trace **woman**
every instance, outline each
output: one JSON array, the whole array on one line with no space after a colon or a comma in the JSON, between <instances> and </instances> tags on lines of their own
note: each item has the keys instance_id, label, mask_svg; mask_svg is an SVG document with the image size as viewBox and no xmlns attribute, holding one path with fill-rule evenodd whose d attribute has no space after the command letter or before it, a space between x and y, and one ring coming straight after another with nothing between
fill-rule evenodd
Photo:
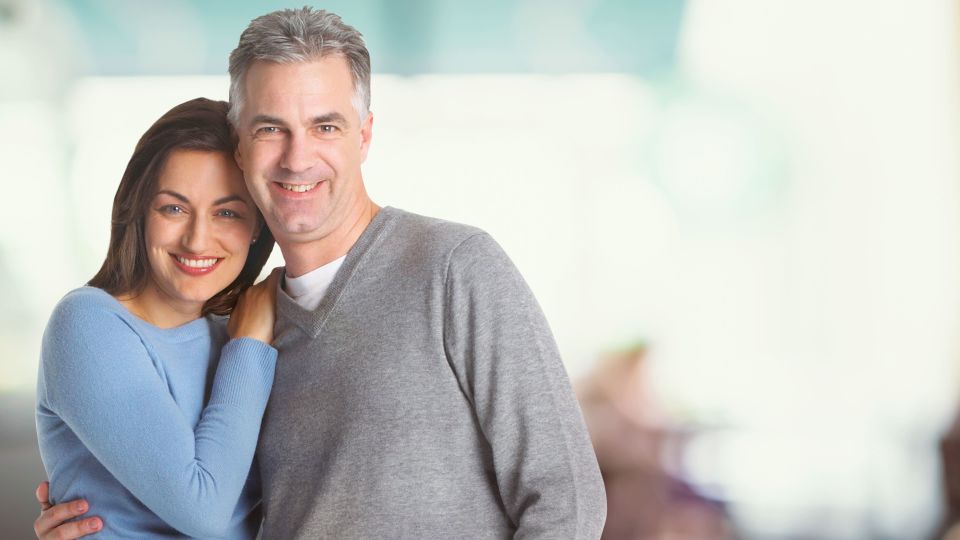
<instances>
[{"instance_id":1,"label":"woman","mask_svg":"<svg viewBox=\"0 0 960 540\"><path fill-rule=\"evenodd\" d=\"M41 454L50 482L51 503L81 498L107 518L105 523L95 518L75 525L75 536L97 532L101 538L255 537L259 523L259 493L251 467L260 424L272 384L277 352L271 345L278 274L249 289L271 252L273 241L247 191L233 158L234 142L226 119L227 103L200 98L175 106L146 131L134 151L115 196L109 252L100 270L86 286L68 293L56 306L44 334L38 383L37 426ZM220 316L233 312L228 325Z\"/></svg>"}]
</instances>

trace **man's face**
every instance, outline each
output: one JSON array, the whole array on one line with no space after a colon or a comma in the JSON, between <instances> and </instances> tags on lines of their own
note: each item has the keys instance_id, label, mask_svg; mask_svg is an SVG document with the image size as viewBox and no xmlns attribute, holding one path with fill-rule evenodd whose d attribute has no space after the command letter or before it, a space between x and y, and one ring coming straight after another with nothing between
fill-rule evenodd
<instances>
[{"instance_id":1,"label":"man's face","mask_svg":"<svg viewBox=\"0 0 960 540\"><path fill-rule=\"evenodd\" d=\"M309 62L287 64L259 61L252 64L245 76L245 99L238 123L237 161L244 174L247 187L280 245L319 240L347 226L349 217L368 200L363 186L360 166L366 156L372 132L372 115L368 114L361 124L352 103L353 87L350 70L343 56L336 55Z\"/></svg>"}]
</instances>

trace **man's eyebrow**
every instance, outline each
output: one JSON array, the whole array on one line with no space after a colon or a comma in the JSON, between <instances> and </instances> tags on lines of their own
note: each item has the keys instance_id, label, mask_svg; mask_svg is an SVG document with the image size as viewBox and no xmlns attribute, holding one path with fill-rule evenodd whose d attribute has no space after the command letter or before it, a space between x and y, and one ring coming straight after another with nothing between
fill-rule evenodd
<instances>
[{"instance_id":1,"label":"man's eyebrow","mask_svg":"<svg viewBox=\"0 0 960 540\"><path fill-rule=\"evenodd\" d=\"M312 118L312 125L330 123L335 123L346 124L347 122L346 118L338 112L332 112L325 114Z\"/></svg>"},{"instance_id":2,"label":"man's eyebrow","mask_svg":"<svg viewBox=\"0 0 960 540\"><path fill-rule=\"evenodd\" d=\"M278 118L268 115L258 114L251 119L251 124L266 124L285 125L285 122Z\"/></svg>"}]
</instances>

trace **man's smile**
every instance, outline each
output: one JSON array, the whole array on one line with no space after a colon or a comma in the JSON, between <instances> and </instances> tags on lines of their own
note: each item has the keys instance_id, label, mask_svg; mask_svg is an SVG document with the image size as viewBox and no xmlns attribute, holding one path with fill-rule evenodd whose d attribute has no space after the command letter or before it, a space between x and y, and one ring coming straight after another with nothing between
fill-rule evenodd
<instances>
[{"instance_id":1,"label":"man's smile","mask_svg":"<svg viewBox=\"0 0 960 540\"><path fill-rule=\"evenodd\" d=\"M322 182L317 182L306 184L296 184L276 182L274 183L278 185L283 189L293 192L298 193L304 193L312 190Z\"/></svg>"}]
</instances>

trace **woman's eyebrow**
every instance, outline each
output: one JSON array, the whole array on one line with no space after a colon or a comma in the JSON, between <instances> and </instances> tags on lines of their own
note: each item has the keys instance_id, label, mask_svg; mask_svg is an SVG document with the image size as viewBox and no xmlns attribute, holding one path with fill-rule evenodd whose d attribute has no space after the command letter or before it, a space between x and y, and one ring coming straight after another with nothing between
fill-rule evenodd
<instances>
[{"instance_id":1,"label":"woman's eyebrow","mask_svg":"<svg viewBox=\"0 0 960 540\"><path fill-rule=\"evenodd\" d=\"M230 202L237 201L247 205L247 201L237 194L232 194L215 200L213 204L218 205L225 204ZM157 195L164 194L169 195L185 203L190 203L189 199L185 196L172 190L164 189L157 192Z\"/></svg>"},{"instance_id":2,"label":"woman's eyebrow","mask_svg":"<svg viewBox=\"0 0 960 540\"><path fill-rule=\"evenodd\" d=\"M246 205L248 202L238 195L234 194L233 195L229 195L221 198L214 201L214 205L219 205L224 204L229 202L238 201Z\"/></svg>"},{"instance_id":3,"label":"woman's eyebrow","mask_svg":"<svg viewBox=\"0 0 960 540\"><path fill-rule=\"evenodd\" d=\"M178 199L186 203L190 203L189 199L185 196L172 190L164 189L158 191L156 195L166 194Z\"/></svg>"}]
</instances>

